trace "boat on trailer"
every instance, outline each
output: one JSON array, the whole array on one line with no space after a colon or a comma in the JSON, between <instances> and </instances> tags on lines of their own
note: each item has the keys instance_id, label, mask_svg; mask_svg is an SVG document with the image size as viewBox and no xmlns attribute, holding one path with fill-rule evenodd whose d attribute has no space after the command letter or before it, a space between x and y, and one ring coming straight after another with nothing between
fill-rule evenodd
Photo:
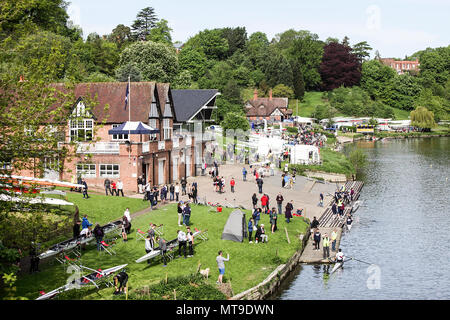
<instances>
[{"instance_id":1,"label":"boat on trailer","mask_svg":"<svg viewBox=\"0 0 450 320\"><path fill-rule=\"evenodd\" d=\"M99 269L100 270L94 270L83 266L79 266L86 269L94 271L93 272L85 276L75 279L69 283L65 285L51 291L47 293L43 293L35 300L46 300L54 297L60 293L74 289L77 289L92 284L98 288L100 287L96 284L101 280L103 280L108 277L112 274L121 270L125 268L129 264L123 264L103 270Z\"/></svg>"}]
</instances>

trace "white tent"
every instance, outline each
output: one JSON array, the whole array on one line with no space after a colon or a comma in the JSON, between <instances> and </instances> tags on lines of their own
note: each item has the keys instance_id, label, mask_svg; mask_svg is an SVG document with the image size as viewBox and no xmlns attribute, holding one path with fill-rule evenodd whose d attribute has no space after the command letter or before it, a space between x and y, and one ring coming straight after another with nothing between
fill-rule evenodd
<instances>
[{"instance_id":1,"label":"white tent","mask_svg":"<svg viewBox=\"0 0 450 320\"><path fill-rule=\"evenodd\" d=\"M290 146L290 163L293 164L308 164L319 163L320 161L320 156L318 147L309 145L292 145L294 146Z\"/></svg>"}]
</instances>

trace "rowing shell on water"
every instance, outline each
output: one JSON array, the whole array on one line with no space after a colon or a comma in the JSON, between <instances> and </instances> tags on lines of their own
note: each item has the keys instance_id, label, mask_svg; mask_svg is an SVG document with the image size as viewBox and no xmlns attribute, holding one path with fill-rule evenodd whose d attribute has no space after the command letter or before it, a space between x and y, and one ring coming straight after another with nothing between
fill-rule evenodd
<instances>
[{"instance_id":1,"label":"rowing shell on water","mask_svg":"<svg viewBox=\"0 0 450 320\"><path fill-rule=\"evenodd\" d=\"M341 262L337 263L335 263L333 268L330 273L330 275L334 273L335 271L343 266L343 263Z\"/></svg>"}]
</instances>

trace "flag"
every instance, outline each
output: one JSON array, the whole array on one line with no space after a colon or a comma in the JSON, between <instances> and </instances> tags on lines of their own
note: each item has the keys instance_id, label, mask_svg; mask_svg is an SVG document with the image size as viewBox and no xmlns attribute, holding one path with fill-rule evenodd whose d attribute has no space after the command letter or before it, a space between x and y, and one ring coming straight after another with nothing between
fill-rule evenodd
<instances>
[{"instance_id":1,"label":"flag","mask_svg":"<svg viewBox=\"0 0 450 320\"><path fill-rule=\"evenodd\" d=\"M127 85L125 99L125 105L124 109L126 110L128 102L129 94L129 82Z\"/></svg>"}]
</instances>

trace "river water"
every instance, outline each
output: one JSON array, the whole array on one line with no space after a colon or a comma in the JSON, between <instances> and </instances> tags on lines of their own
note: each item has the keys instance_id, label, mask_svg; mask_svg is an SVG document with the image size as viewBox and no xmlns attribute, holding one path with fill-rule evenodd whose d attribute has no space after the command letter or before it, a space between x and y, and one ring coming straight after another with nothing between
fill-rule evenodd
<instances>
[{"instance_id":1,"label":"river water","mask_svg":"<svg viewBox=\"0 0 450 320\"><path fill-rule=\"evenodd\" d=\"M450 170L450 137L367 142L359 142L355 145L366 152L369 163L360 178L365 182L360 198L364 203L354 215L355 219L351 231L344 234L340 246L346 256L355 258L373 264L369 265L354 260L346 262L343 269L328 276L326 265L300 265L276 298L283 300L322 299L450 299Z\"/></svg>"}]
</instances>

